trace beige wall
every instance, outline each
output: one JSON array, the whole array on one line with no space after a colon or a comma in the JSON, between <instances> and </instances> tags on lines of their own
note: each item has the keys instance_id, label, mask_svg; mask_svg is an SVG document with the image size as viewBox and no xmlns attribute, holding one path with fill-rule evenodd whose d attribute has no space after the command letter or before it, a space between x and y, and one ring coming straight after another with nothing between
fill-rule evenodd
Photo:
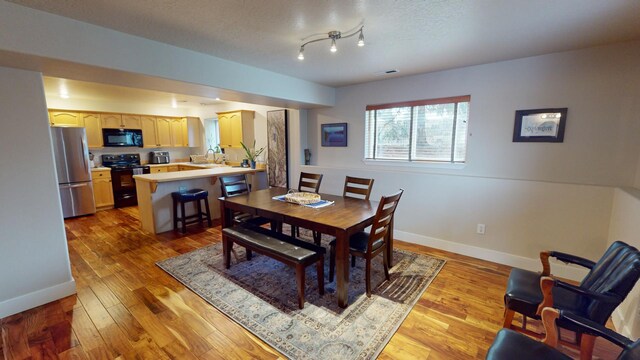
<instances>
[{"instance_id":1,"label":"beige wall","mask_svg":"<svg viewBox=\"0 0 640 360\"><path fill-rule=\"evenodd\" d=\"M623 241L638 248L640 245L640 212L640 190L632 188L616 189L614 195L610 226L608 240L609 245L617 240ZM640 284L636 284L636 286L623 303L615 311L613 317L616 328L624 334L635 339L640 338Z\"/></svg>"},{"instance_id":2,"label":"beige wall","mask_svg":"<svg viewBox=\"0 0 640 360\"><path fill-rule=\"evenodd\" d=\"M53 162L53 152L41 75L38 73L0 67L0 122L2 126L0 133L0 210L0 306L0 318L43 304L68 295L75 293L75 283L71 273L56 174Z\"/></svg>"},{"instance_id":3,"label":"beige wall","mask_svg":"<svg viewBox=\"0 0 640 360\"><path fill-rule=\"evenodd\" d=\"M379 196L401 187L407 190L399 207L397 234L408 240L448 249L522 267L539 268L538 251L551 248L594 259L601 255L606 246L614 186L634 185L640 149L640 109L638 80L640 76L640 41L605 47L553 54L338 88L335 108L309 110L308 139L314 165L304 169L326 173L322 190L339 189L346 174L364 175L375 178L374 195ZM467 164L461 168L372 164L363 162L364 133L364 114L366 105L401 101L444 97L471 94ZM568 118L564 143L512 143L515 110L568 106ZM328 148L319 146L319 131L321 123L348 122L348 148ZM486 235L476 235L477 223L486 224Z\"/></svg>"}]
</instances>

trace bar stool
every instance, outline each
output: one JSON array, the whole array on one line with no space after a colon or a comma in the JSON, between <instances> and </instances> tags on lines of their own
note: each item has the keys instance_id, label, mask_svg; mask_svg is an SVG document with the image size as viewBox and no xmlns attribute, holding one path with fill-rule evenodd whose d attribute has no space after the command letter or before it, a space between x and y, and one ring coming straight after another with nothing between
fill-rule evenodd
<instances>
[{"instance_id":1,"label":"bar stool","mask_svg":"<svg viewBox=\"0 0 640 360\"><path fill-rule=\"evenodd\" d=\"M203 216L206 216L209 227L213 226L210 214L210 210L208 200L208 191L200 189L192 189L185 192L175 192L171 193L173 201L173 227L174 231L178 230L178 222L181 221L181 232L186 234L186 225L197 222L202 226ZM185 203L195 201L197 204L197 213L189 216L185 216ZM206 213L202 211L202 208L200 200L204 200L206 209ZM180 203L181 213L181 217L178 217L178 203ZM188 220L188 219L198 218L193 220Z\"/></svg>"}]
</instances>

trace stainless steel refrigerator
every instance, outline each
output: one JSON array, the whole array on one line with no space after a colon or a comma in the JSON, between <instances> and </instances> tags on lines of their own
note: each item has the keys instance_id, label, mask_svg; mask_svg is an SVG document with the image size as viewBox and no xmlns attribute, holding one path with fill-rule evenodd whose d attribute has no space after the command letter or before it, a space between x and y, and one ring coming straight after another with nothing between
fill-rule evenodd
<instances>
[{"instance_id":1,"label":"stainless steel refrigerator","mask_svg":"<svg viewBox=\"0 0 640 360\"><path fill-rule=\"evenodd\" d=\"M96 211L94 199L88 149L85 129L76 127L51 127L54 154L54 158L58 179L60 195L64 219L66 218L95 213Z\"/></svg>"}]
</instances>

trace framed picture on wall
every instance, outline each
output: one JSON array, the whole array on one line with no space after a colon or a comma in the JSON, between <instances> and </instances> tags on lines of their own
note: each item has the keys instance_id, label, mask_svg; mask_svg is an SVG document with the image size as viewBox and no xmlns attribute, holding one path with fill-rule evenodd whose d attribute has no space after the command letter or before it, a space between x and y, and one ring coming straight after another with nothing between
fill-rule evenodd
<instances>
[{"instance_id":1,"label":"framed picture on wall","mask_svg":"<svg viewBox=\"0 0 640 360\"><path fill-rule=\"evenodd\" d=\"M267 112L267 126L268 148L267 160L268 168L268 184L272 187L289 187L288 180L288 110L282 109Z\"/></svg>"},{"instance_id":2,"label":"framed picture on wall","mask_svg":"<svg viewBox=\"0 0 640 360\"><path fill-rule=\"evenodd\" d=\"M513 142L563 142L568 108L549 108L547 109L516 110L513 138Z\"/></svg>"},{"instance_id":3,"label":"framed picture on wall","mask_svg":"<svg viewBox=\"0 0 640 360\"><path fill-rule=\"evenodd\" d=\"M321 146L328 147L347 147L347 123L334 123L330 124L321 124Z\"/></svg>"}]
</instances>

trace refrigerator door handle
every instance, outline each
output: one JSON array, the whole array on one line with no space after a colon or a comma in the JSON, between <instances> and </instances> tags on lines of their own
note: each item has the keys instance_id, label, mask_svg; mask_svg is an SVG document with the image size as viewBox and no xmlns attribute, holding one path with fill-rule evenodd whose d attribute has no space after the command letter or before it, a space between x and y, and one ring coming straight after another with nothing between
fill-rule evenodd
<instances>
[{"instance_id":1,"label":"refrigerator door handle","mask_svg":"<svg viewBox=\"0 0 640 360\"><path fill-rule=\"evenodd\" d=\"M88 182L86 183L70 184L60 185L60 188L64 189L71 188L75 188L84 187L88 186L89 183Z\"/></svg>"},{"instance_id":2,"label":"refrigerator door handle","mask_svg":"<svg viewBox=\"0 0 640 360\"><path fill-rule=\"evenodd\" d=\"M89 171L87 167L88 159L87 161L86 155L85 142L82 136L80 139L82 149L83 163L85 170L85 171Z\"/></svg>"}]
</instances>

